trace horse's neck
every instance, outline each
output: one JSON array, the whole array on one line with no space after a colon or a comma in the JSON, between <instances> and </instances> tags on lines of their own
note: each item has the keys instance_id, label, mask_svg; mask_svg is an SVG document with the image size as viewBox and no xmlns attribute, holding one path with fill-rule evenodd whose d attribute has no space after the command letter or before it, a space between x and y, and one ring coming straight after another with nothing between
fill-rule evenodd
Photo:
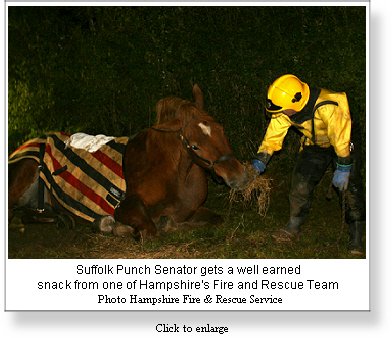
<instances>
[{"instance_id":1,"label":"horse's neck","mask_svg":"<svg viewBox=\"0 0 392 338\"><path fill-rule=\"evenodd\" d=\"M194 163L188 151L181 140L177 133L166 133L154 138L154 144L152 145L157 151L161 152L163 162L168 160L167 167L173 169L176 179L183 181L188 181L190 176L191 177L194 175L204 175L204 170L200 167Z\"/></svg>"}]
</instances>

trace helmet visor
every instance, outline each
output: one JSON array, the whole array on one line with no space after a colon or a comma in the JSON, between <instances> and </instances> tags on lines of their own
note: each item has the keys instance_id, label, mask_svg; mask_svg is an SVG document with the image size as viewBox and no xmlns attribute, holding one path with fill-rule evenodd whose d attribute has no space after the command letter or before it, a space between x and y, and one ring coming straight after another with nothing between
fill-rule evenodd
<instances>
[{"instance_id":1,"label":"helmet visor","mask_svg":"<svg viewBox=\"0 0 392 338\"><path fill-rule=\"evenodd\" d=\"M276 112L280 112L282 109L282 107L280 106L275 105L272 101L273 100L267 99L266 104L266 109L267 111L272 113Z\"/></svg>"}]
</instances>

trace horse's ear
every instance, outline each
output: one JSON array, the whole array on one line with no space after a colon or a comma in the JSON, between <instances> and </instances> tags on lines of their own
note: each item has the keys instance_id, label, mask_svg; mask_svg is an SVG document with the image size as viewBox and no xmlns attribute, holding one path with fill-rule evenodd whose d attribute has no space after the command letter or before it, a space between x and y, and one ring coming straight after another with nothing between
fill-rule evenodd
<instances>
[{"instance_id":1,"label":"horse's ear","mask_svg":"<svg viewBox=\"0 0 392 338\"><path fill-rule=\"evenodd\" d=\"M156 114L157 118L156 119L156 123L162 123L166 121L168 121L174 118L175 118L175 110L173 106L173 100L169 98L165 98L158 101L156 105Z\"/></svg>"},{"instance_id":2,"label":"horse's ear","mask_svg":"<svg viewBox=\"0 0 392 338\"><path fill-rule=\"evenodd\" d=\"M164 105L163 100L159 100L156 105L156 116L157 114L156 121L158 123L160 123L162 119L161 117Z\"/></svg>"},{"instance_id":3,"label":"horse's ear","mask_svg":"<svg viewBox=\"0 0 392 338\"><path fill-rule=\"evenodd\" d=\"M195 84L194 83L192 93L193 91L193 96L195 103L196 107L200 110L203 110L204 108L204 97L202 91L199 86L198 84Z\"/></svg>"},{"instance_id":4,"label":"horse's ear","mask_svg":"<svg viewBox=\"0 0 392 338\"><path fill-rule=\"evenodd\" d=\"M152 128L156 130L171 132L179 131L182 129L183 125L182 121L179 119L173 119L173 120L158 124L154 125Z\"/></svg>"}]
</instances>

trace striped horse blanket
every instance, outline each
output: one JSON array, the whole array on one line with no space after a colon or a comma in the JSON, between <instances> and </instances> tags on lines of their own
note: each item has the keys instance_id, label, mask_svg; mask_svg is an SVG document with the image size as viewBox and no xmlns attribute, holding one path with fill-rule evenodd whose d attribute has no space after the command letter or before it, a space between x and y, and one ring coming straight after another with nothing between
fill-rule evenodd
<instances>
[{"instance_id":1,"label":"striped horse blanket","mask_svg":"<svg viewBox=\"0 0 392 338\"><path fill-rule=\"evenodd\" d=\"M125 195L126 185L123 172L123 158L129 137L120 137L111 139L97 150L93 152L73 147L69 135L59 132L48 134L46 138L38 138L27 141L9 156L9 163L13 163L26 158L32 158L41 164L40 176L59 204L73 214L91 222L105 215L113 215L115 208Z\"/></svg>"}]
</instances>

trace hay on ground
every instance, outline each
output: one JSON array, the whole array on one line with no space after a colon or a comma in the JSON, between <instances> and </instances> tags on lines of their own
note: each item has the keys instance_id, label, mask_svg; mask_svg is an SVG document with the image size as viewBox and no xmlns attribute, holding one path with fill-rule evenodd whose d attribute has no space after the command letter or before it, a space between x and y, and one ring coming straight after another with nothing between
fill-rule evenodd
<instances>
[{"instance_id":1,"label":"hay on ground","mask_svg":"<svg viewBox=\"0 0 392 338\"><path fill-rule=\"evenodd\" d=\"M230 203L243 203L245 207L250 207L255 204L256 205L258 214L263 217L265 216L268 210L270 199L270 193L272 184L272 179L265 175L260 175L255 171L250 163L244 163L244 165L248 174L252 178L244 189L240 190L236 189L231 189L229 193L229 199Z\"/></svg>"}]
</instances>

